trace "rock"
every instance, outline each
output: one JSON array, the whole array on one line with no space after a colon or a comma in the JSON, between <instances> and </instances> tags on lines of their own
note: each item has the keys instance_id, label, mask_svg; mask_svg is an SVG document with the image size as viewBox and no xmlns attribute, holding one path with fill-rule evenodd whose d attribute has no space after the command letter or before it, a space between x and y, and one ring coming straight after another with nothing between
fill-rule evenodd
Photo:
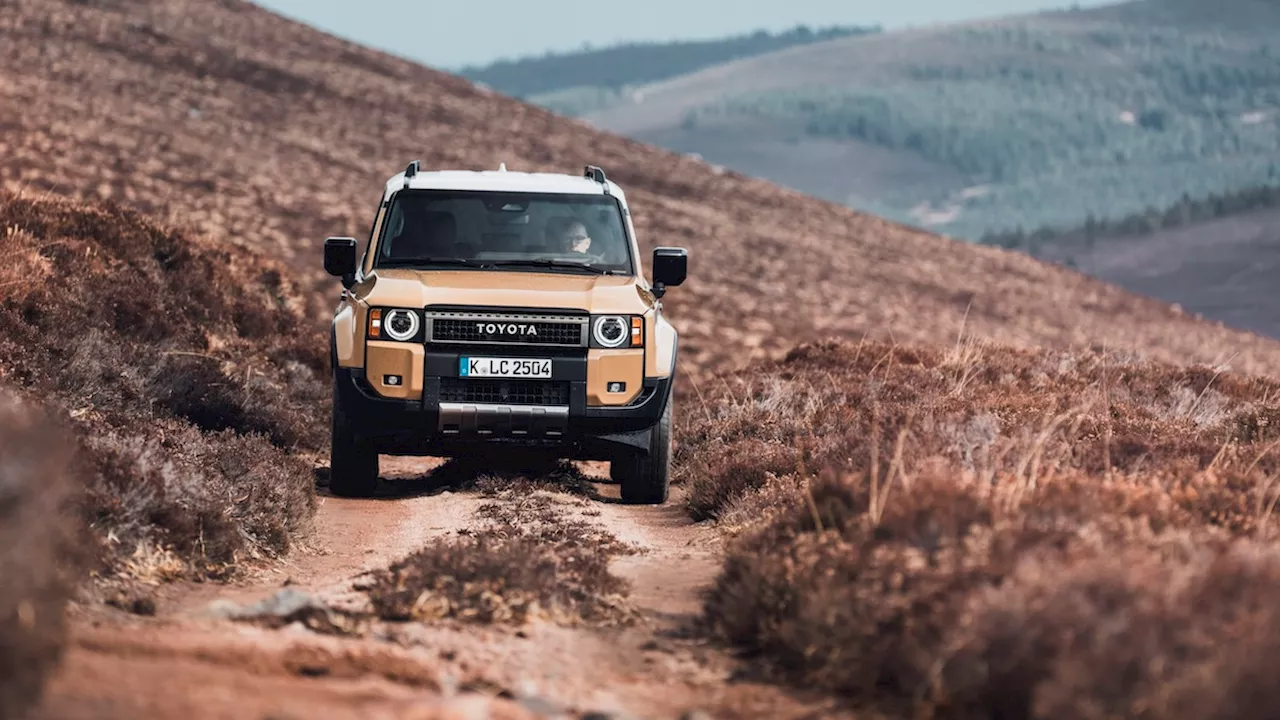
<instances>
[{"instance_id":1,"label":"rock","mask_svg":"<svg viewBox=\"0 0 1280 720\"><path fill-rule=\"evenodd\" d=\"M122 589L112 596L107 598L105 602L109 605L133 614L145 616L154 616L157 611L156 601L152 595L145 591L132 591Z\"/></svg>"},{"instance_id":2,"label":"rock","mask_svg":"<svg viewBox=\"0 0 1280 720\"><path fill-rule=\"evenodd\" d=\"M587 712L580 716L578 720L640 720L637 716L621 711L602 711L598 710Z\"/></svg>"},{"instance_id":3,"label":"rock","mask_svg":"<svg viewBox=\"0 0 1280 720\"><path fill-rule=\"evenodd\" d=\"M205 610L205 614L210 617L226 619L233 619L240 610L240 606L232 601L220 599L210 603Z\"/></svg>"},{"instance_id":4,"label":"rock","mask_svg":"<svg viewBox=\"0 0 1280 720\"><path fill-rule=\"evenodd\" d=\"M394 716L399 720L531 720L541 717L510 703L471 693L436 701L410 703L403 707L398 708Z\"/></svg>"},{"instance_id":5,"label":"rock","mask_svg":"<svg viewBox=\"0 0 1280 720\"><path fill-rule=\"evenodd\" d=\"M241 606L229 601L221 600L211 603L206 610L207 615L231 620L255 622L274 629L294 624L300 624L316 632L346 634L356 631L355 625L343 614L335 612L310 594L292 587L288 587L261 601L247 606Z\"/></svg>"},{"instance_id":6,"label":"rock","mask_svg":"<svg viewBox=\"0 0 1280 720\"><path fill-rule=\"evenodd\" d=\"M550 718L563 716L564 712L563 708L552 702L544 698L537 696L525 696L518 699L519 706L539 717L546 717Z\"/></svg>"},{"instance_id":7,"label":"rock","mask_svg":"<svg viewBox=\"0 0 1280 720\"><path fill-rule=\"evenodd\" d=\"M157 611L156 603L153 597L147 596L135 598L129 607L130 612L140 615L149 616L154 616Z\"/></svg>"},{"instance_id":8,"label":"rock","mask_svg":"<svg viewBox=\"0 0 1280 720\"><path fill-rule=\"evenodd\" d=\"M244 608L240 612L240 617L264 617L268 616L282 618L290 617L303 611L311 609L327 610L327 607L320 603L310 594L294 588L286 588L266 599Z\"/></svg>"}]
</instances>

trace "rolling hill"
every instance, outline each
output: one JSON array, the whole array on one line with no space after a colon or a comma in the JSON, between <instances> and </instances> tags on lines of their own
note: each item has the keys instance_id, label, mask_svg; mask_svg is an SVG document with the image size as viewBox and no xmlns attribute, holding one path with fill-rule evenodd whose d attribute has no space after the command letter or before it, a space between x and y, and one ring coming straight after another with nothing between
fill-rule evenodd
<instances>
[{"instance_id":1,"label":"rolling hill","mask_svg":"<svg viewBox=\"0 0 1280 720\"><path fill-rule=\"evenodd\" d=\"M1274 337L1280 335L1280 298L1276 297L1275 282L1280 245L1280 208L1257 210L1136 237L1103 238L1092 248L1066 256L1082 271L1152 297L1179 304L1188 311L1219 319L1233 326Z\"/></svg>"},{"instance_id":2,"label":"rolling hill","mask_svg":"<svg viewBox=\"0 0 1280 720\"><path fill-rule=\"evenodd\" d=\"M477 87L472 83L339 40L245 3L10 0L0 22L0 184L29 192L47 191L126 203L163 220L186 225L226 248L257 248L288 263L311 290L311 315L321 322L336 294L336 284L320 272L320 247L326 234L367 235L379 184L415 157L434 167L577 171L587 162L601 165L630 192L643 245L681 244L692 250L691 281L669 296L668 311L683 334L682 356L694 378L785 352L797 342L829 336L890 338L898 342L954 343L960 331L1018 346L1129 348L1163 360L1217 363L1235 355L1234 367L1245 372L1280 372L1280 344L1186 316L1169 306L1020 254L963 243L911 229L583 125Z\"/></svg>"},{"instance_id":3,"label":"rolling hill","mask_svg":"<svg viewBox=\"0 0 1280 720\"><path fill-rule=\"evenodd\" d=\"M1030 233L1012 233L983 239L987 242L1015 248L1078 269L1141 294L1180 304L1188 311L1273 337L1280 337L1280 300L1273 291L1280 239L1280 186L1264 186L1198 200L1186 199L1162 211L1152 210L1116 221L1091 221L1081 228L1065 231L1045 229Z\"/></svg>"},{"instance_id":4,"label":"rolling hill","mask_svg":"<svg viewBox=\"0 0 1280 720\"><path fill-rule=\"evenodd\" d=\"M487 65L461 68L459 74L502 93L542 106L562 114L574 116L625 101L630 88L695 71L709 66L800 45L877 32L877 28L835 27L812 30L805 25L775 34L762 30L750 34L710 40L628 43L604 48L498 61Z\"/></svg>"},{"instance_id":5,"label":"rolling hill","mask_svg":"<svg viewBox=\"0 0 1280 720\"><path fill-rule=\"evenodd\" d=\"M1144 0L1089 10L1072 10L831 40L728 63L638 88L637 100L585 115L592 125L684 152L839 203L972 240L989 232L1046 226L1075 227L1088 215L1110 219L1173 203L1187 193L1198 198L1280 179L1280 4L1266 0L1234 0L1213 4L1176 0Z\"/></svg>"}]
</instances>

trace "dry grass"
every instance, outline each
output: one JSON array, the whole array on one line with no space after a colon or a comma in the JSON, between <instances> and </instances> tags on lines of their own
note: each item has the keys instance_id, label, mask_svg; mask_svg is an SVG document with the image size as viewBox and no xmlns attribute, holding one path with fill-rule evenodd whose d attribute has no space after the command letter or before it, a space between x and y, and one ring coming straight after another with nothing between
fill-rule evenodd
<instances>
[{"instance_id":1,"label":"dry grass","mask_svg":"<svg viewBox=\"0 0 1280 720\"><path fill-rule=\"evenodd\" d=\"M184 422L156 419L145 424L145 435L123 428L86 428L81 442L91 460L92 471L85 495L90 521L99 534L107 564L143 581L173 579L195 573L216 576L235 571L237 562L277 556L288 551L298 535L309 529L315 505L312 465L271 445L265 438L230 432L204 432Z\"/></svg>"},{"instance_id":2,"label":"dry grass","mask_svg":"<svg viewBox=\"0 0 1280 720\"><path fill-rule=\"evenodd\" d=\"M101 569L147 580L230 572L240 560L282 554L309 526L315 503L312 469L295 451L323 449L327 440L326 341L302 312L300 297L276 266L244 251L232 251L152 223L124 209L0 193L0 253L13 260L0 274L7 286L0 300L0 374L70 416L85 467L84 513L95 532Z\"/></svg>"},{"instance_id":3,"label":"dry grass","mask_svg":"<svg viewBox=\"0 0 1280 720\"><path fill-rule=\"evenodd\" d=\"M476 486L493 499L478 509L485 522L458 537L438 541L375 575L368 591L376 616L389 621L430 621L448 619L482 623L519 624L541 619L564 624L615 624L627 622L633 617L625 599L630 589L625 581L609 572L610 559L630 550L601 528L565 515L566 491L581 498L586 482L571 466L562 466L557 472L537 478L514 474L480 476Z\"/></svg>"},{"instance_id":4,"label":"dry grass","mask_svg":"<svg viewBox=\"0 0 1280 720\"><path fill-rule=\"evenodd\" d=\"M1069 467L1090 474L1157 474L1195 468L1243 467L1265 448L1280 417L1280 382L1234 375L1206 366L1179 367L1096 353L1036 352L991 347L966 367L955 363L952 353L867 342L803 344L782 360L725 376L705 393L706 412L687 412L680 417L675 480L689 484L689 512L697 519L717 518L737 497L764 484L769 477L827 468L873 473L876 483L908 482L916 468L938 463L989 478L998 471L1013 473L1026 487ZM1243 530L1254 525L1256 507L1233 510L1218 520ZM1280 458L1268 452L1249 471L1255 480L1280 464ZM910 464L902 465L901 445L910 448ZM1194 408L1185 401L1189 393L1201 399Z\"/></svg>"},{"instance_id":5,"label":"dry grass","mask_svg":"<svg viewBox=\"0 0 1280 720\"><path fill-rule=\"evenodd\" d=\"M1026 556L1001 588L985 587L971 598L960 623L937 662L934 695L943 710L962 707L973 714L1074 719L1114 717L1183 718L1269 718L1280 697L1272 672L1280 658L1280 616L1273 601L1280 588L1280 554L1275 546L1246 541L1205 543L1197 538L1176 535L1153 547L1104 548L1073 557L1058 557L1040 563Z\"/></svg>"},{"instance_id":6,"label":"dry grass","mask_svg":"<svg viewBox=\"0 0 1280 720\"><path fill-rule=\"evenodd\" d=\"M801 346L786 360L731 377L708 396L709 414L685 416L680 448L692 515L718 518L736 534L723 571L705 604L708 630L756 659L763 675L829 691L889 712L942 717L1250 717L1277 699L1261 677L1280 654L1280 620L1267 600L1280 585L1280 546L1271 544L1275 491L1277 384L1201 367L1180 368L1093 354L1032 353L989 347L963 365L946 353L866 344Z\"/></svg>"},{"instance_id":7,"label":"dry grass","mask_svg":"<svg viewBox=\"0 0 1280 720\"><path fill-rule=\"evenodd\" d=\"M75 481L74 468L66 451L69 442L65 430L9 392L0 388L0 717L20 717L23 711L38 699L46 677L61 657L65 634L63 613L80 559L74 552L73 509L70 505Z\"/></svg>"}]
</instances>

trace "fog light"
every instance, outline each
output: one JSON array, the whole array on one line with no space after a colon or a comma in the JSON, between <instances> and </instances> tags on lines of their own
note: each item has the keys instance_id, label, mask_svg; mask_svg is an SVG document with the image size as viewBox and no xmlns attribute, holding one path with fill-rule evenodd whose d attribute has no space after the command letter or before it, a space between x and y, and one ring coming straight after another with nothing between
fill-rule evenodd
<instances>
[{"instance_id":1,"label":"fog light","mask_svg":"<svg viewBox=\"0 0 1280 720\"><path fill-rule=\"evenodd\" d=\"M610 382L606 384L608 393L620 393L625 392L626 386L626 382Z\"/></svg>"},{"instance_id":2,"label":"fog light","mask_svg":"<svg viewBox=\"0 0 1280 720\"><path fill-rule=\"evenodd\" d=\"M402 383L402 376L396 375L384 375L384 384L388 386L400 386Z\"/></svg>"}]
</instances>

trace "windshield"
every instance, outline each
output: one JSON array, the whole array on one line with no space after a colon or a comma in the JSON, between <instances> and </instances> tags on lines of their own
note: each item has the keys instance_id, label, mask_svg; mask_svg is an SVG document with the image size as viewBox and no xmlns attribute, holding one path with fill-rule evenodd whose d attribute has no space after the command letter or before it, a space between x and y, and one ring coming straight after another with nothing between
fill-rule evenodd
<instances>
[{"instance_id":1,"label":"windshield","mask_svg":"<svg viewBox=\"0 0 1280 720\"><path fill-rule=\"evenodd\" d=\"M375 258L375 267L458 268L472 267L549 272L585 272L633 274L630 247L617 200L605 195L579 195L415 190L398 192L392 202Z\"/></svg>"}]
</instances>

